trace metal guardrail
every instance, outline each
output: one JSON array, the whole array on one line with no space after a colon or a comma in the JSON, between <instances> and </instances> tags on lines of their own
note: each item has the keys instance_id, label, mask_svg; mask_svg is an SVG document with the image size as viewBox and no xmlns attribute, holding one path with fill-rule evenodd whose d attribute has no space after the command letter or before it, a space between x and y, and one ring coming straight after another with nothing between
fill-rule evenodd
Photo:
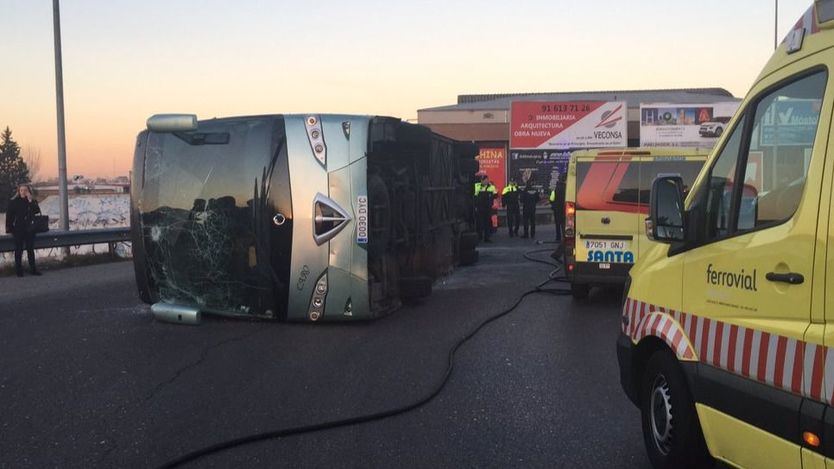
<instances>
[{"instance_id":1,"label":"metal guardrail","mask_svg":"<svg viewBox=\"0 0 834 469\"><path fill-rule=\"evenodd\" d=\"M131 241L130 227L120 227L118 228L109 228L85 230L65 231L52 231L36 235L35 240L35 249L40 249L73 246L99 244L105 244ZM12 236L0 236L0 253L14 251L14 241Z\"/></svg>"}]
</instances>

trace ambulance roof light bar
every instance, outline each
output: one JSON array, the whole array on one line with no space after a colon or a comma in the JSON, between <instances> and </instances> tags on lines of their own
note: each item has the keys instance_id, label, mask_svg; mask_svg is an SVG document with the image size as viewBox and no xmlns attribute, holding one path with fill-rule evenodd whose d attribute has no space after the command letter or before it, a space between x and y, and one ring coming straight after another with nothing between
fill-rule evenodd
<instances>
[{"instance_id":1,"label":"ambulance roof light bar","mask_svg":"<svg viewBox=\"0 0 834 469\"><path fill-rule=\"evenodd\" d=\"M818 23L822 26L824 25L828 27L834 27L834 23L830 24L825 24L834 20L834 0L815 0L815 4Z\"/></svg>"}]
</instances>

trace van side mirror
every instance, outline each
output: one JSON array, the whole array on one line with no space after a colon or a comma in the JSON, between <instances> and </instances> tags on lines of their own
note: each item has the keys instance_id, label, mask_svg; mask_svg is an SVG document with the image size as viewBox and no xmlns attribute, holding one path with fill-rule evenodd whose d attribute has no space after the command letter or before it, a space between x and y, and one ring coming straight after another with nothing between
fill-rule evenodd
<instances>
[{"instance_id":1,"label":"van side mirror","mask_svg":"<svg viewBox=\"0 0 834 469\"><path fill-rule=\"evenodd\" d=\"M684 212L683 181L680 176L660 176L653 181L650 199L650 214L646 222L646 233L649 238L656 241L670 243L684 240Z\"/></svg>"}]
</instances>

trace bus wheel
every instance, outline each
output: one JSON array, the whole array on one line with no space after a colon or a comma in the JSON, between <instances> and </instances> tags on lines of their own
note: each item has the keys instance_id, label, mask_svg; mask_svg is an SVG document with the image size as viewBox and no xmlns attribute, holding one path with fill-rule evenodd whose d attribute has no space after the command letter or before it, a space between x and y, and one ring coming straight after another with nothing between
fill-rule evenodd
<instances>
[{"instance_id":1,"label":"bus wheel","mask_svg":"<svg viewBox=\"0 0 834 469\"><path fill-rule=\"evenodd\" d=\"M650 461L655 468L670 468L689 467L693 468L710 467L712 463L703 438L693 400L687 386L685 378L675 357L665 349L652 354L647 364L642 378L640 395L642 426L644 441Z\"/></svg>"},{"instance_id":2,"label":"bus wheel","mask_svg":"<svg viewBox=\"0 0 834 469\"><path fill-rule=\"evenodd\" d=\"M573 298L579 300L587 298L589 294L590 288L588 284L571 283L571 293Z\"/></svg>"},{"instance_id":3,"label":"bus wheel","mask_svg":"<svg viewBox=\"0 0 834 469\"><path fill-rule=\"evenodd\" d=\"M471 251L475 249L479 243L479 237L477 233L473 231L467 231L460 234L459 249L460 252Z\"/></svg>"},{"instance_id":4,"label":"bus wheel","mask_svg":"<svg viewBox=\"0 0 834 469\"><path fill-rule=\"evenodd\" d=\"M473 265L478 262L479 258L479 252L474 249L469 250L460 252L460 266L468 266Z\"/></svg>"},{"instance_id":5,"label":"bus wheel","mask_svg":"<svg viewBox=\"0 0 834 469\"><path fill-rule=\"evenodd\" d=\"M418 300L426 297L430 295L432 291L432 285L433 281L430 277L422 276L415 276L411 277L404 277L400 279L400 295L403 300L410 301Z\"/></svg>"}]
</instances>

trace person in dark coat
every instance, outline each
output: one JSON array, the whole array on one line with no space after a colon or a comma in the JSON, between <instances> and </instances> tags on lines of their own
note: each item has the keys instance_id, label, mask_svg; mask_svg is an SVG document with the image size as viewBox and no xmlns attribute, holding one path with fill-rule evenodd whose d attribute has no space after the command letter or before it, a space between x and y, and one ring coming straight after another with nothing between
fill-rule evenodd
<instances>
[{"instance_id":1,"label":"person in dark coat","mask_svg":"<svg viewBox=\"0 0 834 469\"><path fill-rule=\"evenodd\" d=\"M34 217L41 213L38 203L34 198L30 187L25 184L20 184L17 189L15 197L10 201L6 215L6 232L12 235L15 243L15 267L18 278L23 276L22 257L22 250L26 248L31 275L41 276L35 265L34 242L35 233L34 228Z\"/></svg>"},{"instance_id":2,"label":"person in dark coat","mask_svg":"<svg viewBox=\"0 0 834 469\"><path fill-rule=\"evenodd\" d=\"M521 194L523 233L522 238L535 238L536 224L536 209L537 205L541 199L541 195L538 189L528 182Z\"/></svg>"}]
</instances>

